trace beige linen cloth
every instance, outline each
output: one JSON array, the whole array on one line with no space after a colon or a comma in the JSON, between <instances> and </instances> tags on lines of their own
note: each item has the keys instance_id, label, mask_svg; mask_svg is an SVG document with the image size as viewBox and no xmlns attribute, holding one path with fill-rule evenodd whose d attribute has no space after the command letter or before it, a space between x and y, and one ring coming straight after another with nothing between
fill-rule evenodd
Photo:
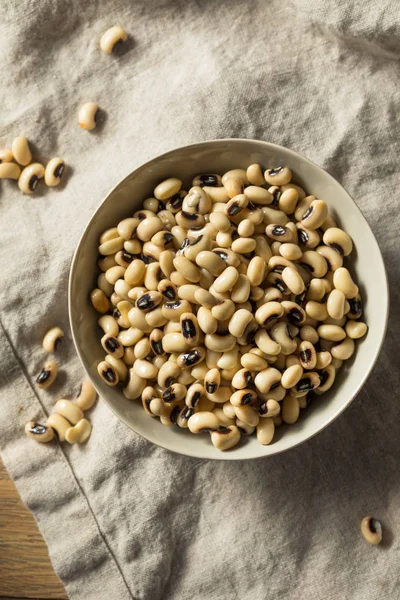
<instances>
[{"instance_id":1,"label":"beige linen cloth","mask_svg":"<svg viewBox=\"0 0 400 600\"><path fill-rule=\"evenodd\" d=\"M0 431L1 455L25 503L31 509L48 544L52 561L72 600L267 600L395 600L400 598L400 542L399 263L399 208L400 14L398 0L163 0L155 1L3 0L0 6L0 146L7 147L15 135L27 134L37 159L44 161L55 155L63 156L69 166L63 185L53 190L41 185L33 197L22 196L14 182L0 182L1 234L0 267L1 348ZM84 446L36 445L22 433L27 419L44 420L60 393L76 393L84 373L73 349L67 318L67 279L72 254L87 220L113 185L144 161L175 146L224 136L257 138L292 147L326 168L352 194L368 220L382 248L392 286L392 311L385 345L371 377L351 407L324 432L295 450L267 459L243 463L203 461L178 456L151 445L121 424L101 400L90 413L94 433ZM44 332L57 323L68 332L59 357L62 371L50 392L36 389L33 382L45 355L40 343ZM100 33L117 22L125 26L131 36L120 56L104 56L98 48ZM360 535L359 520L369 512L383 520L386 542L379 548L369 546ZM91 134L77 126L78 107L92 99L104 109L105 121Z\"/></svg>"}]
</instances>

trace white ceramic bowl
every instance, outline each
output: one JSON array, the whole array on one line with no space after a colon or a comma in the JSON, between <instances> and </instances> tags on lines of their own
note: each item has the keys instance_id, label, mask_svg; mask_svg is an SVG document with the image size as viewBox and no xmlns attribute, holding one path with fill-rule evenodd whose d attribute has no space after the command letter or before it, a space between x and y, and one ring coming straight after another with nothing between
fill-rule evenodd
<instances>
[{"instance_id":1,"label":"white ceramic bowl","mask_svg":"<svg viewBox=\"0 0 400 600\"><path fill-rule=\"evenodd\" d=\"M99 394L118 417L129 427L150 441L174 452L209 459L231 460L256 458L275 454L296 446L318 433L343 412L363 386L375 363L384 338L388 312L388 288L384 265L379 248L369 226L353 200L334 178L311 161L288 149L261 141L230 139L205 142L173 150L148 162L131 173L111 191L90 220L80 240L72 262L69 285L69 309L71 328L76 348L83 365ZM176 176L182 179L187 190L194 175L204 172L217 172L221 174L232 168L247 168L252 162L271 167L283 164L289 166L294 174L293 181L304 187L307 192L325 200L329 206L330 212L352 238L355 246L350 263L364 301L364 319L370 328L366 337L358 342L355 354L340 370L333 388L313 402L295 425L277 428L273 444L266 446L260 445L254 436L244 439L237 447L223 454L213 447L207 434L194 435L183 429L163 426L158 419L149 417L143 409L140 401L131 401L125 398L121 389L108 387L97 374L96 364L105 357L100 344L101 333L97 325L98 316L88 299L91 289L96 286L98 237L101 233L138 209L145 198L151 196L155 185L167 177Z\"/></svg>"}]
</instances>

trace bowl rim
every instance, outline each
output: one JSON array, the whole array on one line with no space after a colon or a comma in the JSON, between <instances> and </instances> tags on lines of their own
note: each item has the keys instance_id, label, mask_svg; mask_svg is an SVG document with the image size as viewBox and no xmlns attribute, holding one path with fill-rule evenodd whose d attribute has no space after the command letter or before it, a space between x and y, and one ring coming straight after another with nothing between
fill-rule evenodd
<instances>
[{"instance_id":1,"label":"bowl rim","mask_svg":"<svg viewBox=\"0 0 400 600\"><path fill-rule=\"evenodd\" d=\"M310 440L323 431L332 423L347 409L357 396L369 377L378 359L387 332L390 303L389 286L386 268L380 247L372 230L357 203L337 179L313 161L292 149L266 141L249 138L222 138L198 142L173 148L142 163L112 187L94 211L78 240L71 262L68 283L68 316L73 342L80 361L88 377L94 386L98 394L119 420L131 430L144 439L164 449L176 454L204 460L233 461L245 461L271 457L291 450ZM220 453L210 457L199 456L199 453L190 451L190 446L180 451L161 440L151 439L135 429L129 420L122 415L118 411L99 390L85 365L84 355L77 342L77 335L76 326L72 317L72 290L74 275L78 262L78 255L82 244L100 209L112 194L138 171L159 161L178 151L200 149L213 144L221 145L229 143L242 143L244 142L260 144L276 152L284 151L290 155L296 160L300 159L321 171L336 185L340 186L343 191L350 199L371 233L381 265L385 285L382 291L385 313L383 327L371 361L368 368L358 383L353 393L334 414L315 431L305 436L288 447L274 450L267 454L253 457L229 456L229 453Z\"/></svg>"}]
</instances>

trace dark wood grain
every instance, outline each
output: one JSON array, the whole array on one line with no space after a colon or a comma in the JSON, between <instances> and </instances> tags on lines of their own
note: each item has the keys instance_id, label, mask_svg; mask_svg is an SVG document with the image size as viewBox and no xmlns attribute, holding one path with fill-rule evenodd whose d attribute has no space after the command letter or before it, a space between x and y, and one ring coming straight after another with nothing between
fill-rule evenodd
<instances>
[{"instance_id":1,"label":"dark wood grain","mask_svg":"<svg viewBox=\"0 0 400 600\"><path fill-rule=\"evenodd\" d=\"M45 599L68 599L65 589L52 567L48 553L47 547L39 531L32 515L22 502L14 485L0 459L0 600L22 600L28 598L40 600Z\"/></svg>"}]
</instances>

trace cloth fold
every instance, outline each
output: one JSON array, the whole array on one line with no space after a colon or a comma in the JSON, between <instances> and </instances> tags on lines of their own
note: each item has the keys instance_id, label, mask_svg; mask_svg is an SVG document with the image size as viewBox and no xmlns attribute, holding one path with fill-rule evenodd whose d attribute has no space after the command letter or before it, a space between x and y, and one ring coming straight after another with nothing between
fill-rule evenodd
<instances>
[{"instance_id":1,"label":"cloth fold","mask_svg":"<svg viewBox=\"0 0 400 600\"><path fill-rule=\"evenodd\" d=\"M0 454L25 503L31 509L48 544L51 559L72 600L139 600L324 599L378 600L399 597L400 471L398 448L400 425L396 392L399 386L398 351L399 322L398 161L400 146L398 126L400 17L395 2L312 0L271 1L191 0L62 2L58 0L8 0L0 6L1 99L0 145L7 148L17 134L29 137L35 159L46 162L53 156L63 156L68 166L64 182L53 190L40 185L33 197L22 196L14 182L0 182L1 251L0 256ZM75 394L83 376L68 329L66 289L70 260L81 233L93 210L119 180L146 160L170 148L197 141L225 137L257 138L285 145L306 155L337 177L355 199L368 220L382 248L391 283L392 309L384 348L371 377L349 409L325 431L302 446L278 456L246 463L201 461L172 454L144 441L120 423L101 400L89 413L94 433L84 446L35 445L22 433L25 421L45 418L60 395ZM40 343L45 332L57 323L67 332L59 356L61 371L50 391L36 389L33 382L45 355ZM131 42L119 56L104 56L98 48L100 34L116 22L126 27ZM78 128L77 109L89 99L98 102L104 113L103 123L91 134ZM384 542L380 548L369 547L359 533L360 519L370 512L384 523Z\"/></svg>"}]
</instances>

